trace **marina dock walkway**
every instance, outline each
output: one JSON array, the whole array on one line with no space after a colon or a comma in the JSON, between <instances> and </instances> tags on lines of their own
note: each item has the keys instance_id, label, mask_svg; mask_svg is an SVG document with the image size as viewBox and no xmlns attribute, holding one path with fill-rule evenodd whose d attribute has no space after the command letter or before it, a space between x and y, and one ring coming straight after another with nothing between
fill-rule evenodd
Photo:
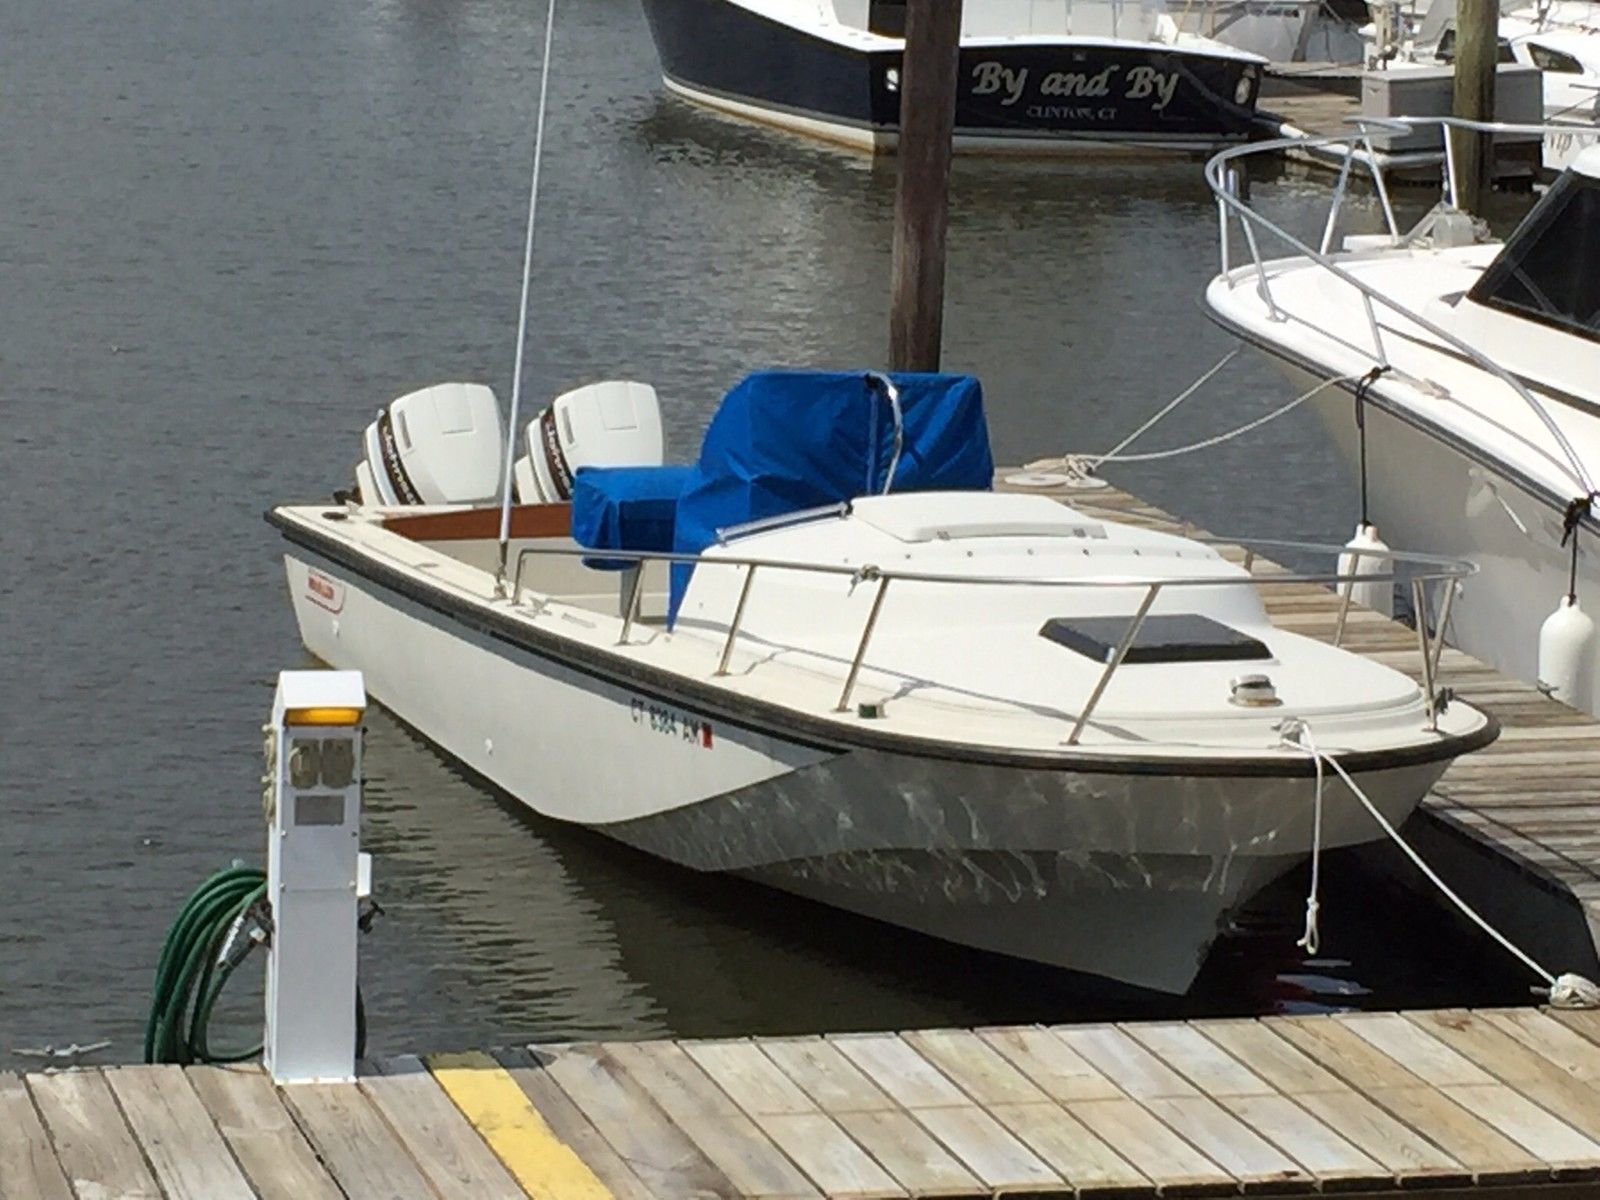
<instances>
[{"instance_id":1,"label":"marina dock walkway","mask_svg":"<svg viewBox=\"0 0 1600 1200\"><path fill-rule=\"evenodd\" d=\"M1496 744L1455 761L1405 830L1409 839L1465 898L1514 941L1555 972L1576 971L1600 979L1600 721L1553 700L1530 685L1501 674L1468 655L1448 647L1440 655L1440 686L1498 716L1503 728ZM1376 612L1354 607L1348 619L1342 645L1421 679L1416 631ZM1276 625L1324 640L1332 640L1341 601L1330 589L1310 584L1262 589L1266 607ZM1116 488L1094 490L1044 489L1049 494L1091 515L1178 533L1198 533L1195 527ZM1253 568L1259 575L1284 568L1258 557ZM1415 869L1395 861L1396 878L1415 879ZM1244 552L1230 549L1227 556L1239 561Z\"/></svg>"},{"instance_id":2,"label":"marina dock walkway","mask_svg":"<svg viewBox=\"0 0 1600 1200\"><path fill-rule=\"evenodd\" d=\"M1419 1187L1568 1195L1600 1178L1600 1013L1512 1009L841 1035L817 1037L536 1046L500 1052L394 1058L365 1064L358 1083L275 1086L259 1067L108 1067L0 1077L0 1194L11 1200L129 1197L207 1200L472 1197L476 1200L665 1200L1042 1196L1286 1195L1310 1192L1387 1193Z\"/></svg>"}]
</instances>

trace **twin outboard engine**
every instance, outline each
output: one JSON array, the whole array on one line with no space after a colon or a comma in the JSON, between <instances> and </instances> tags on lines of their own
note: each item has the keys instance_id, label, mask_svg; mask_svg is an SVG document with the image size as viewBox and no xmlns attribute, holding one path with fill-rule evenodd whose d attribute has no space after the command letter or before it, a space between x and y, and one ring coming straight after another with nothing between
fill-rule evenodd
<instances>
[{"instance_id":1,"label":"twin outboard engine","mask_svg":"<svg viewBox=\"0 0 1600 1200\"><path fill-rule=\"evenodd\" d=\"M499 499L505 452L502 417L492 390L480 384L444 383L409 393L391 402L364 431L365 458L356 468L358 498L364 506L481 505ZM648 383L609 381L584 386L559 396L526 426L526 453L513 464L516 495L521 504L560 503L570 500L574 473L582 466L651 466L663 463L664 443L657 393Z\"/></svg>"},{"instance_id":2,"label":"twin outboard engine","mask_svg":"<svg viewBox=\"0 0 1600 1200\"><path fill-rule=\"evenodd\" d=\"M528 424L526 431L526 454L515 463L516 490L522 503L556 503L571 500L574 473L582 466L656 466L664 462L664 443L657 393L649 384L626 381L607 381L579 387L560 396Z\"/></svg>"},{"instance_id":3,"label":"twin outboard engine","mask_svg":"<svg viewBox=\"0 0 1600 1200\"><path fill-rule=\"evenodd\" d=\"M365 460L357 466L358 493L362 504L383 506L469 504L493 501L498 494L504 454L502 419L492 390L480 384L442 383L398 397L368 427L364 434Z\"/></svg>"}]
</instances>

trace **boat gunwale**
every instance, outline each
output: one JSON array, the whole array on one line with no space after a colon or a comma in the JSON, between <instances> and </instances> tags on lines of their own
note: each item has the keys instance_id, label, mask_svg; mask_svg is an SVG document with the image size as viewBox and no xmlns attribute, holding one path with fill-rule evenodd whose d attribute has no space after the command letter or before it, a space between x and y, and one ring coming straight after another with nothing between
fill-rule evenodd
<instances>
[{"instance_id":1,"label":"boat gunwale","mask_svg":"<svg viewBox=\"0 0 1600 1200\"><path fill-rule=\"evenodd\" d=\"M1069 748L1051 752L1020 750L846 725L834 718L728 690L713 683L538 628L521 616L494 607L488 598L462 597L442 583L385 562L316 527L314 522L283 504L266 511L263 517L290 542L410 601L515 648L608 683L642 692L664 703L692 707L730 725L785 742L835 753L865 750L978 765L1092 775L1109 775L1308 778L1317 775L1318 765L1311 759L1269 749L1249 754L1221 752L1204 755L1145 755ZM1390 749L1329 752L1348 772L1362 773L1447 762L1492 743L1500 734L1500 721L1490 712L1467 704L1483 723L1467 733L1435 735L1437 740Z\"/></svg>"}]
</instances>

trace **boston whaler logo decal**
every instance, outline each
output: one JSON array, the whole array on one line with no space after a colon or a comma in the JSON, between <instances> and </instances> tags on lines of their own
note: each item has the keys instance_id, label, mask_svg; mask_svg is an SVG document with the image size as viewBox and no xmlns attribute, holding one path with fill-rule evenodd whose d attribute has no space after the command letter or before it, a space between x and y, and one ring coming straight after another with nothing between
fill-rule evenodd
<instances>
[{"instance_id":1,"label":"boston whaler logo decal","mask_svg":"<svg viewBox=\"0 0 1600 1200\"><path fill-rule=\"evenodd\" d=\"M708 750L713 747L713 730L711 722L676 709L650 701L634 695L630 701L631 716L635 725L646 726L653 731Z\"/></svg>"},{"instance_id":2,"label":"boston whaler logo decal","mask_svg":"<svg viewBox=\"0 0 1600 1200\"><path fill-rule=\"evenodd\" d=\"M1035 90L1038 97L1093 99L1117 96L1123 99L1149 101L1152 110L1161 111L1173 100L1179 83L1179 72L1167 72L1148 65L1139 65L1128 70L1123 77L1121 65L1111 64L1097 72L1050 72L1039 79ZM1028 91L1030 67L1008 68L998 61L987 60L974 65L970 93L975 96L998 95L1002 106L1010 107L1022 100ZM1081 109L1076 114L1091 118L1095 109ZM1100 111L1100 116L1114 115L1114 109Z\"/></svg>"},{"instance_id":3,"label":"boston whaler logo decal","mask_svg":"<svg viewBox=\"0 0 1600 1200\"><path fill-rule=\"evenodd\" d=\"M315 570L308 570L306 597L313 604L335 614L340 613L344 607L345 597L343 585Z\"/></svg>"}]
</instances>

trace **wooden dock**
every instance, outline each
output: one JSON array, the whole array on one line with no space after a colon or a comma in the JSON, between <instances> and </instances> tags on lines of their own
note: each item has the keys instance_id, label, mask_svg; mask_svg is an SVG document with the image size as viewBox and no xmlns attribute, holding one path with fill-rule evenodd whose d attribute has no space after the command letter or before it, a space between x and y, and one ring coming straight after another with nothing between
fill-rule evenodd
<instances>
[{"instance_id":1,"label":"wooden dock","mask_svg":"<svg viewBox=\"0 0 1600 1200\"><path fill-rule=\"evenodd\" d=\"M1511 1009L723 1040L534 1046L497 1052L393 1058L365 1064L358 1083L275 1087L259 1067L108 1067L0 1077L0 1195L9 1200L250 1200L433 1200L465 1196L485 1200L703 1200L1037 1196L1135 1197L1471 1189L1580 1195L1600 1181L1600 1013Z\"/></svg>"},{"instance_id":2,"label":"wooden dock","mask_svg":"<svg viewBox=\"0 0 1600 1200\"><path fill-rule=\"evenodd\" d=\"M1439 683L1463 699L1493 712L1503 724L1498 742L1453 764L1405 829L1408 837L1459 892L1503 932L1555 972L1574 971L1600 979L1600 784L1600 721L1549 698L1530 685L1502 674L1448 646L1441 654ZM1347 623L1343 646L1421 679L1416 631L1374 611L1354 608ZM1331 642L1339 605L1338 597L1319 585L1263 588L1264 604L1276 625ZM1045 492L1091 515L1178 533L1198 533L1195 527L1116 488L1084 491L1051 488ZM1414 879L1414 869L1396 861L1391 868L1398 878ZM1257 557L1255 570L1260 574L1284 569ZM1389 866L1387 849L1375 847L1372 853Z\"/></svg>"}]
</instances>

